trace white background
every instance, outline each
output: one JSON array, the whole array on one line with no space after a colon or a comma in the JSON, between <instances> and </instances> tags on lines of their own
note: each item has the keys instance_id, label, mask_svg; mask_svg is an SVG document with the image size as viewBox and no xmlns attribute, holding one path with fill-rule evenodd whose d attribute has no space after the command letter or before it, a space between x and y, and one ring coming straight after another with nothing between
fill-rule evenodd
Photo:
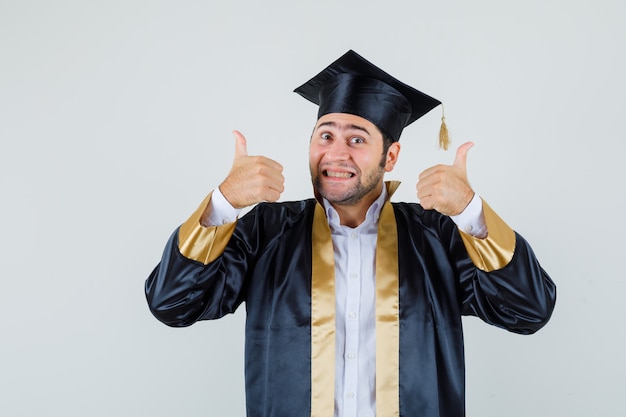
<instances>
[{"instance_id":1,"label":"white background","mask_svg":"<svg viewBox=\"0 0 626 417\"><path fill-rule=\"evenodd\" d=\"M306 148L318 109L291 91L351 48L392 74L444 102L454 148L469 139L476 143L467 160L471 184L513 227L530 241L542 264L558 285L558 303L551 322L535 336L518 336L488 326L473 318L465 318L468 416L623 416L626 372L624 310L624 160L626 2L616 0L438 1L157 1L0 1L0 416L244 416L243 311L218 321L200 323L185 329L170 329L152 317L145 303L142 283L157 263L168 236L228 173L234 149L233 128L247 135L250 154L264 154L285 165L286 187L282 200L311 197ZM404 181L394 200L415 201L414 184L420 171L437 163L451 163L455 154L435 149L441 111L437 109L404 131L400 163L387 178Z\"/></svg>"}]
</instances>

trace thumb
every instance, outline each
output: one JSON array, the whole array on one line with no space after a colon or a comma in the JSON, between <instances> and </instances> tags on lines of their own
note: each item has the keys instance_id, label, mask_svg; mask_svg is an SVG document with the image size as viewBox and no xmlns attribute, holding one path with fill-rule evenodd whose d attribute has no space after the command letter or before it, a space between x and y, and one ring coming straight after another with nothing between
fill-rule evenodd
<instances>
[{"instance_id":1,"label":"thumb","mask_svg":"<svg viewBox=\"0 0 626 417\"><path fill-rule=\"evenodd\" d=\"M466 170L466 165L467 155L468 151L475 145L471 142L466 142L460 146L457 150L453 166L461 168Z\"/></svg>"},{"instance_id":2,"label":"thumb","mask_svg":"<svg viewBox=\"0 0 626 417\"><path fill-rule=\"evenodd\" d=\"M235 157L233 158L237 159L241 157L248 156L247 149L247 144L245 136L240 132L236 130L232 132L234 136L236 141L235 148Z\"/></svg>"}]
</instances>

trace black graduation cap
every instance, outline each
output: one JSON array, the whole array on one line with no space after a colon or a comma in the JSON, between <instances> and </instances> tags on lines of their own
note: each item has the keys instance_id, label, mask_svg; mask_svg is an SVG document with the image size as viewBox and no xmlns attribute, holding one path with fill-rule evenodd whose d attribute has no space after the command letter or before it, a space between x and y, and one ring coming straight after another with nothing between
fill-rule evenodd
<instances>
[{"instance_id":1,"label":"black graduation cap","mask_svg":"<svg viewBox=\"0 0 626 417\"><path fill-rule=\"evenodd\" d=\"M374 65L352 50L350 50L317 75L293 91L319 106L318 118L328 113L345 113L357 115L371 122L393 141L398 141L404 128L440 104L440 101L421 92L416 89L401 82ZM443 123L442 130L447 129ZM448 145L442 145L446 150Z\"/></svg>"}]
</instances>

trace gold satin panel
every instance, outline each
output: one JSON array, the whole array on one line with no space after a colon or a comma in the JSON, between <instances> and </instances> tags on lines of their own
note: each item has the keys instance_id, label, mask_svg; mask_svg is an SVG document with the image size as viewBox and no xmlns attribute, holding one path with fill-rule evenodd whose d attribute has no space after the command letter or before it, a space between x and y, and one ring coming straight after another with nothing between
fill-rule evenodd
<instances>
[{"instance_id":1,"label":"gold satin panel","mask_svg":"<svg viewBox=\"0 0 626 417\"><path fill-rule=\"evenodd\" d=\"M379 220L376 253L376 417L399 417L399 285L397 225L392 205L388 200L383 207ZM390 195L398 187L392 188L394 184L389 184Z\"/></svg>"},{"instance_id":2,"label":"gold satin panel","mask_svg":"<svg viewBox=\"0 0 626 417\"><path fill-rule=\"evenodd\" d=\"M336 328L335 317L335 270L333 245L330 231L323 207L318 202L315 208L312 231L312 278L311 303L311 417L332 417L334 413L335 364L335 332Z\"/></svg>"},{"instance_id":3,"label":"gold satin panel","mask_svg":"<svg viewBox=\"0 0 626 417\"><path fill-rule=\"evenodd\" d=\"M199 207L187 220L179 229L178 244L179 250L182 255L187 258L205 264L205 265L213 261L222 254L235 229L236 221L222 226L203 227L200 222L202 216L211 199L212 192L204 200Z\"/></svg>"},{"instance_id":4,"label":"gold satin panel","mask_svg":"<svg viewBox=\"0 0 626 417\"><path fill-rule=\"evenodd\" d=\"M483 239L476 238L461 231L461 236L470 258L476 267L486 272L490 272L501 269L511 261L515 250L515 233L491 208L483 199L483 212L488 230L488 234L487 238Z\"/></svg>"}]
</instances>

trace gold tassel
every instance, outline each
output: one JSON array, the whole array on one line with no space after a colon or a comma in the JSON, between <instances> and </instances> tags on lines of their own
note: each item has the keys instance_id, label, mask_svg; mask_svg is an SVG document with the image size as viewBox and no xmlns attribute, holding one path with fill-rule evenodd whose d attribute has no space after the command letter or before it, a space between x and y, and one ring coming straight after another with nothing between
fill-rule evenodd
<instances>
[{"instance_id":1,"label":"gold tassel","mask_svg":"<svg viewBox=\"0 0 626 417\"><path fill-rule=\"evenodd\" d=\"M445 122L445 114L443 108L443 103L442 105L442 116L441 121L442 121L439 134L439 147L444 150L448 150L450 145L449 133L448 130L447 126Z\"/></svg>"}]
</instances>

